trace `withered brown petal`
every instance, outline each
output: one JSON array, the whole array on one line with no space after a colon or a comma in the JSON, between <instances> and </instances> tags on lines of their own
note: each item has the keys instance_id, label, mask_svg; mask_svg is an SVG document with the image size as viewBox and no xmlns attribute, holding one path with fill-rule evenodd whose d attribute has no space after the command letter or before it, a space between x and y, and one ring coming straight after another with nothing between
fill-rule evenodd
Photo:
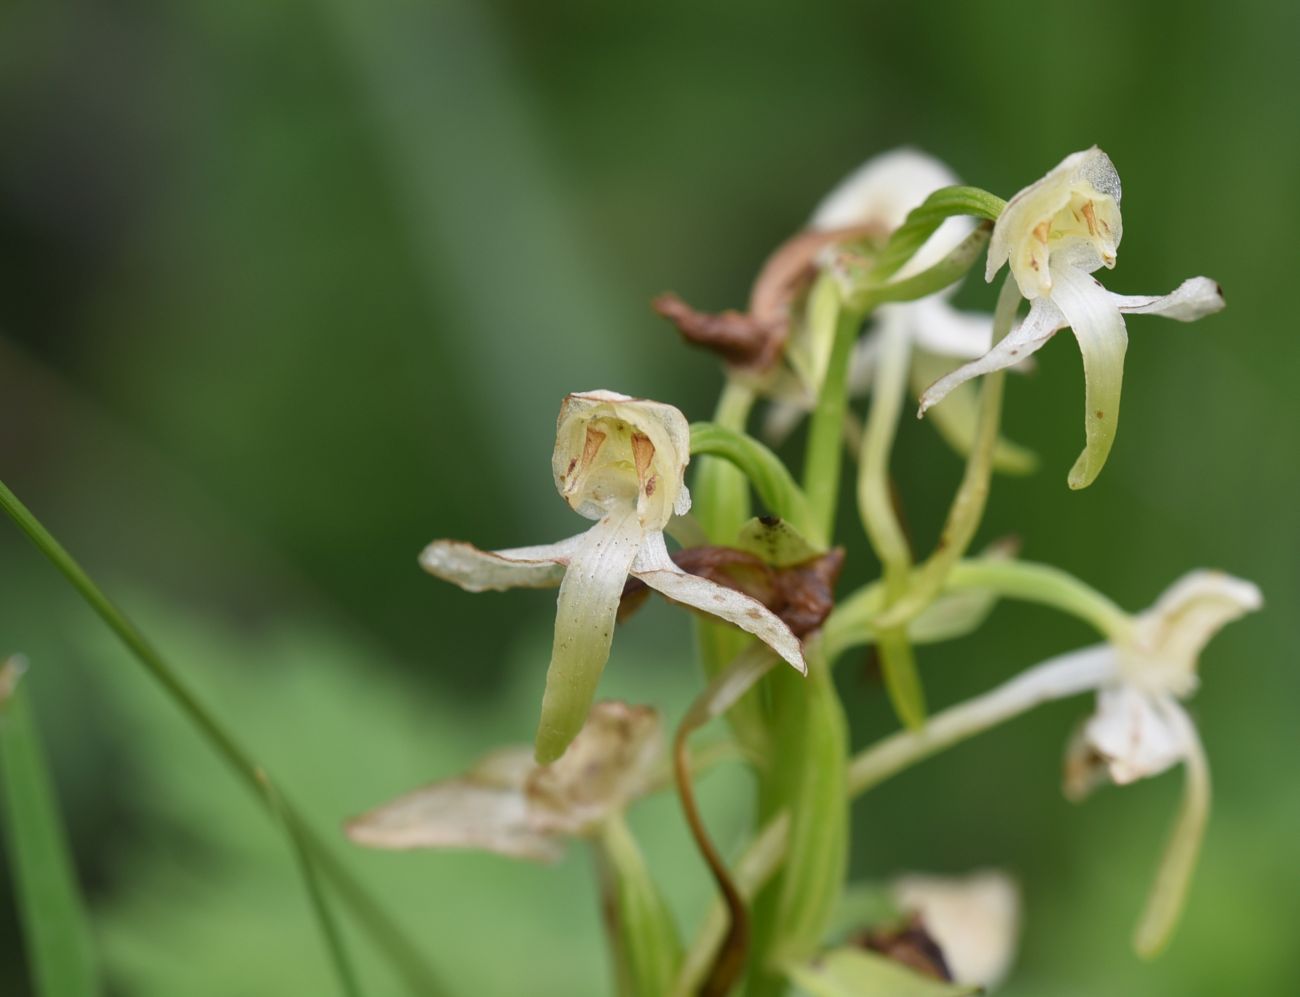
<instances>
[{"instance_id":1,"label":"withered brown petal","mask_svg":"<svg viewBox=\"0 0 1300 997\"><path fill-rule=\"evenodd\" d=\"M941 981L952 982L953 978L941 947L926 929L920 915L912 915L903 925L871 929L860 934L854 940L857 945L870 951L876 952L921 974Z\"/></svg>"}]
</instances>

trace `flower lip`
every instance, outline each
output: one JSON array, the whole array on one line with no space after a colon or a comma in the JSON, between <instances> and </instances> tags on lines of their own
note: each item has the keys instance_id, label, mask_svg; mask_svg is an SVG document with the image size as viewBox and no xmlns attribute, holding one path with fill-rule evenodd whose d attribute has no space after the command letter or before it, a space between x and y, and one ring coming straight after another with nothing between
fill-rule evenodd
<instances>
[{"instance_id":1,"label":"flower lip","mask_svg":"<svg viewBox=\"0 0 1300 997\"><path fill-rule=\"evenodd\" d=\"M689 426L683 414L673 406L602 390L570 394L565 398L557 423L557 435L552 464L557 491L580 515L597 520L619 510L634 508L645 529L662 529L674 513L683 514L690 508L689 494L684 483L684 473L689 460Z\"/></svg>"},{"instance_id":2,"label":"flower lip","mask_svg":"<svg viewBox=\"0 0 1300 997\"><path fill-rule=\"evenodd\" d=\"M991 281L1003 264L1008 263L1024 297L1030 300L1051 294L1053 282L1050 265L1053 261L1091 272L1101 267L1113 268L1122 236L1122 221L1120 212L1121 186L1119 176L1107 155L1095 146L1067 157L1047 175L1012 197L996 222L989 247L985 280Z\"/></svg>"}]
</instances>

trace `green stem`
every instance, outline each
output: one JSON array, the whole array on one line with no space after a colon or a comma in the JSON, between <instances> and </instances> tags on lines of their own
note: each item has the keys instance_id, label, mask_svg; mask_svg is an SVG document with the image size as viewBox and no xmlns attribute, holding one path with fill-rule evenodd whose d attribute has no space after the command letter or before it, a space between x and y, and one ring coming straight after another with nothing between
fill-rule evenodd
<instances>
[{"instance_id":1,"label":"green stem","mask_svg":"<svg viewBox=\"0 0 1300 997\"><path fill-rule=\"evenodd\" d=\"M444 991L419 950L322 841L311 830L288 800L276 798L271 794L259 767L203 704L136 626L115 606L74 559L4 483L0 481L0 506L70 583L129 651L272 814L278 812L349 907L376 947L388 957L413 994L438 994Z\"/></svg>"},{"instance_id":2,"label":"green stem","mask_svg":"<svg viewBox=\"0 0 1300 997\"><path fill-rule=\"evenodd\" d=\"M911 349L910 332L903 324L886 320L880 330L880 350L867 426L863 438L859 464L858 499L860 514L868 537L882 564L887 606L905 595L912 564L909 544L895 511L890 488L889 461L905 396ZM877 647L880 655L886 688L897 716L909 727L917 727L925 722L925 696L917 671L915 656L903 625L890 628L878 628Z\"/></svg>"},{"instance_id":3,"label":"green stem","mask_svg":"<svg viewBox=\"0 0 1300 997\"><path fill-rule=\"evenodd\" d=\"M320 882L316 863L298 825L286 818L283 800L268 779L263 775L263 782L275 812L285 829L319 929L323 938L343 994L347 997L360 997L361 989L336 920Z\"/></svg>"},{"instance_id":4,"label":"green stem","mask_svg":"<svg viewBox=\"0 0 1300 997\"><path fill-rule=\"evenodd\" d=\"M803 477L804 488L808 496L812 519L813 535L824 538L823 545L833 533L843 457L843 434L848 402L848 373L850 359L866 309L847 309L841 304L825 378L811 417Z\"/></svg>"},{"instance_id":5,"label":"green stem","mask_svg":"<svg viewBox=\"0 0 1300 997\"><path fill-rule=\"evenodd\" d=\"M699 463L694 482L694 514L712 543L725 544L732 542L740 526L750 518L749 483L743 471L728 460L715 457L702 457ZM747 385L730 376L725 383L717 404L713 423L727 430L743 434L755 400L754 391Z\"/></svg>"},{"instance_id":6,"label":"green stem","mask_svg":"<svg viewBox=\"0 0 1300 997\"><path fill-rule=\"evenodd\" d=\"M945 583L945 591L981 589L995 592L1002 596L1049 606L1087 622L1113 643L1123 643L1132 627L1132 617L1106 596L1063 570L1049 565L1017 560L990 559L967 559L954 566Z\"/></svg>"},{"instance_id":7,"label":"green stem","mask_svg":"<svg viewBox=\"0 0 1300 997\"><path fill-rule=\"evenodd\" d=\"M878 625L885 629L904 626L926 608L939 593L949 572L970 546L984 513L991 482L994 452L998 438L1005 378L1003 370L984 376L981 387L980 404L975 440L968 458L965 473L951 505L948 516L933 553L909 578L905 594L880 617ZM998 300L993 321L992 344L996 345L1011 329L1020 300L1019 287L1009 276L1004 282Z\"/></svg>"},{"instance_id":8,"label":"green stem","mask_svg":"<svg viewBox=\"0 0 1300 997\"><path fill-rule=\"evenodd\" d=\"M770 449L748 435L710 423L692 423L691 428L691 454L709 454L724 458L741 470L771 512L790 522L811 543L823 551L827 545L827 534L819 527L809 501L782 462Z\"/></svg>"}]
</instances>

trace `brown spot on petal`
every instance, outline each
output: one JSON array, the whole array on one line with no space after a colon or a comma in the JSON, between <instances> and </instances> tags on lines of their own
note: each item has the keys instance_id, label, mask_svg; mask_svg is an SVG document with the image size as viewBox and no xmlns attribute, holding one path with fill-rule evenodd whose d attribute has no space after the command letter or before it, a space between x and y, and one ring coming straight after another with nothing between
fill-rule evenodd
<instances>
[{"instance_id":1,"label":"brown spot on petal","mask_svg":"<svg viewBox=\"0 0 1300 997\"><path fill-rule=\"evenodd\" d=\"M645 495L648 497L652 497L657 487L657 476L653 475L646 481L645 488Z\"/></svg>"},{"instance_id":2,"label":"brown spot on petal","mask_svg":"<svg viewBox=\"0 0 1300 997\"><path fill-rule=\"evenodd\" d=\"M1087 201L1082 207L1082 211L1090 235L1094 237L1097 235L1098 225L1094 205L1092 201Z\"/></svg>"},{"instance_id":3,"label":"brown spot on petal","mask_svg":"<svg viewBox=\"0 0 1300 997\"><path fill-rule=\"evenodd\" d=\"M1050 221L1042 221L1033 230L1033 236L1042 243L1047 244L1050 232Z\"/></svg>"},{"instance_id":4,"label":"brown spot on petal","mask_svg":"<svg viewBox=\"0 0 1300 997\"><path fill-rule=\"evenodd\" d=\"M1095 417L1100 420L1104 418L1104 414L1102 410L1097 410L1095 413Z\"/></svg>"},{"instance_id":5,"label":"brown spot on petal","mask_svg":"<svg viewBox=\"0 0 1300 997\"><path fill-rule=\"evenodd\" d=\"M631 438L631 445L638 477L641 482L645 482L655 454L655 448L649 437L641 433L634 433Z\"/></svg>"}]
</instances>

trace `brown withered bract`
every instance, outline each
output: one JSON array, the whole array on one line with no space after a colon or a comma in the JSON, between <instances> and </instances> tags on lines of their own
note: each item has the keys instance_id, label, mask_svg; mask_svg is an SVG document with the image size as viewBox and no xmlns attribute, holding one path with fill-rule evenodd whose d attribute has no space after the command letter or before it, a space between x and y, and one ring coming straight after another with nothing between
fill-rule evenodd
<instances>
[{"instance_id":1,"label":"brown withered bract","mask_svg":"<svg viewBox=\"0 0 1300 997\"><path fill-rule=\"evenodd\" d=\"M731 367L760 372L768 369L775 363L787 338L790 308L794 301L808 289L816 272L815 261L821 250L828 245L883 234L876 226L858 226L827 231L803 230L785 241L767 258L752 288L747 311L728 310L718 313L708 313L694 309L676 294L669 292L660 295L651 302L656 312L675 324L685 339L718 354Z\"/></svg>"},{"instance_id":2,"label":"brown withered bract","mask_svg":"<svg viewBox=\"0 0 1300 997\"><path fill-rule=\"evenodd\" d=\"M745 593L761 603L783 621L796 636L802 637L819 627L833 608L833 590L844 562L844 551L840 547L802 563L781 569L775 568L748 552L723 546L698 546L672 552L672 560L683 570ZM648 593L648 588L640 580L630 579L624 590L618 614L619 622L625 620L641 605Z\"/></svg>"},{"instance_id":3,"label":"brown withered bract","mask_svg":"<svg viewBox=\"0 0 1300 997\"><path fill-rule=\"evenodd\" d=\"M878 953L923 975L939 980L951 982L953 978L941 948L925 927L919 915L913 915L900 925L871 929L863 932L853 938L853 943L862 948Z\"/></svg>"}]
</instances>

